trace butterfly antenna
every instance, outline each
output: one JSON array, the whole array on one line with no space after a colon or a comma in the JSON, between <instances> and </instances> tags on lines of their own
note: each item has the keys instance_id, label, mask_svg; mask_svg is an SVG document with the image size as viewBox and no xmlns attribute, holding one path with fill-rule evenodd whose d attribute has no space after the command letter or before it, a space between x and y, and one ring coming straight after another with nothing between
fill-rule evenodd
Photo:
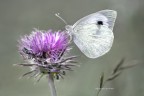
<instances>
[{"instance_id":1,"label":"butterfly antenna","mask_svg":"<svg viewBox=\"0 0 144 96\"><path fill-rule=\"evenodd\" d=\"M61 20L67 25L67 23L61 16L60 18L60 13L56 13L55 16L59 18Z\"/></svg>"}]
</instances>

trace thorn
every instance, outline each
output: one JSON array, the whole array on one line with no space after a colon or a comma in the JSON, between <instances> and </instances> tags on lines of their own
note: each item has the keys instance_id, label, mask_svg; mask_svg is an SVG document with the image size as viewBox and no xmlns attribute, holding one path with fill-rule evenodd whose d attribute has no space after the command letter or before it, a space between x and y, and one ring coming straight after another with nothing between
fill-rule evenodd
<instances>
[{"instance_id":1,"label":"thorn","mask_svg":"<svg viewBox=\"0 0 144 96\"><path fill-rule=\"evenodd\" d=\"M33 70L31 71L26 73L21 76L23 77L32 73L37 70Z\"/></svg>"},{"instance_id":2,"label":"thorn","mask_svg":"<svg viewBox=\"0 0 144 96\"><path fill-rule=\"evenodd\" d=\"M39 82L41 78L42 78L44 74L39 75L41 76L35 81L38 82Z\"/></svg>"},{"instance_id":3,"label":"thorn","mask_svg":"<svg viewBox=\"0 0 144 96\"><path fill-rule=\"evenodd\" d=\"M34 74L28 77L28 79L29 79L33 77L37 74L39 73L37 72L34 73Z\"/></svg>"}]
</instances>

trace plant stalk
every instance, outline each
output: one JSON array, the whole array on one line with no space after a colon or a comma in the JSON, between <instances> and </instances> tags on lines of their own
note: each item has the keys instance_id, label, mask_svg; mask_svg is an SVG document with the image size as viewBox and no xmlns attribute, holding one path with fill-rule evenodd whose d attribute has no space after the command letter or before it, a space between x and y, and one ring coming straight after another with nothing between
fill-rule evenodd
<instances>
[{"instance_id":1,"label":"plant stalk","mask_svg":"<svg viewBox=\"0 0 144 96\"><path fill-rule=\"evenodd\" d=\"M56 91L56 89L54 83L54 79L52 75L53 74L48 74L48 82L51 93L51 96L57 96Z\"/></svg>"}]
</instances>

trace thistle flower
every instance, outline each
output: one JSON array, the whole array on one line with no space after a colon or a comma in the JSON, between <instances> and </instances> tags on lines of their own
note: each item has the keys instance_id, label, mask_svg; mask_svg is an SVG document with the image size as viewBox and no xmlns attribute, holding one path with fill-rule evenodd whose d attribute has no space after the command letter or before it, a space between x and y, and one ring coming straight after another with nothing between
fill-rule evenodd
<instances>
[{"instance_id":1,"label":"thistle flower","mask_svg":"<svg viewBox=\"0 0 144 96\"><path fill-rule=\"evenodd\" d=\"M47 31L35 29L32 33L33 34L22 36L20 41L19 39L19 45L18 45L20 53L26 62L26 63L21 64L17 64L23 66L27 66L31 68L31 71L24 74L22 77L28 75L30 75L30 77L35 77L39 76L41 77L37 80L39 81L42 76L46 74L48 75L49 74L53 77L51 78L55 78L59 79L59 77L62 77L62 79L64 74L65 76L65 71L68 70L72 70L71 67L76 65L73 63L77 63L72 59L76 58L76 56L66 57L66 56L70 49L69 46L69 35L67 35L67 33L63 31L52 32L52 30L49 30Z\"/></svg>"}]
</instances>

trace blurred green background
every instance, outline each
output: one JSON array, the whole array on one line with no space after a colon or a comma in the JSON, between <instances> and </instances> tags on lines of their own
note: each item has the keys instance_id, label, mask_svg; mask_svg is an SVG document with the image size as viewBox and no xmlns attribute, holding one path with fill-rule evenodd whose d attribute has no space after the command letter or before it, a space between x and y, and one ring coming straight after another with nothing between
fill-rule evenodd
<instances>
[{"instance_id":1,"label":"blurred green background","mask_svg":"<svg viewBox=\"0 0 144 96\"><path fill-rule=\"evenodd\" d=\"M84 56L76 46L72 44L73 49L70 54L81 56L78 59L78 60L81 67L77 68L72 72L68 72L64 79L56 81L58 96L96 96L97 90L94 89L98 87L99 81L99 77L102 72L106 72L105 73L106 78L110 73L112 69L118 62L122 57L126 57L126 62L129 62L133 60L141 60L142 64L136 67L126 70L117 78L113 81L109 83L106 87L115 88L112 90L102 90L99 96L144 96L144 67L143 62L144 54L144 10L144 0L0 0L0 63L0 96L50 96L50 92L48 86L47 78L43 78L38 84L34 85L34 79L30 79L24 78L20 80L18 79L21 75L29 70L28 68L14 67L12 64L23 62L23 61L18 52L17 47L17 41L22 35L26 34L30 34L33 28L37 28L45 30L51 29L55 30L64 29L64 25L54 14L59 12L64 19L70 24L74 24L77 20L87 15L103 9L110 9L118 11L118 15L114 29L115 40L111 51L107 54L99 58L95 59L90 59Z\"/></svg>"}]
</instances>

